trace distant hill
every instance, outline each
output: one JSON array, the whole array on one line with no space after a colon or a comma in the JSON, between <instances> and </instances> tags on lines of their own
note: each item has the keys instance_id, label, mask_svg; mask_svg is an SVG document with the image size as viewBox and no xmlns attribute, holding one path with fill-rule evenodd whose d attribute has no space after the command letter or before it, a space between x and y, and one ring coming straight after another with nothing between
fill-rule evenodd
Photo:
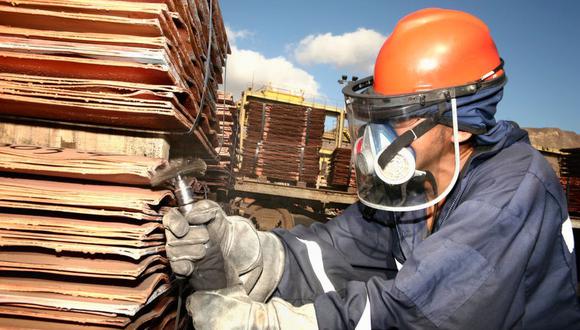
<instances>
[{"instance_id":1,"label":"distant hill","mask_svg":"<svg viewBox=\"0 0 580 330\"><path fill-rule=\"evenodd\" d=\"M534 146L553 149L574 148L580 147L580 134L570 131L565 131L558 128L523 128L528 132L531 142Z\"/></svg>"},{"instance_id":2,"label":"distant hill","mask_svg":"<svg viewBox=\"0 0 580 330\"><path fill-rule=\"evenodd\" d=\"M558 128L524 128L529 134L531 144L541 152L557 174L560 175L560 168L559 163L560 155L558 150L566 148L580 148L580 135L570 131L564 131Z\"/></svg>"}]
</instances>

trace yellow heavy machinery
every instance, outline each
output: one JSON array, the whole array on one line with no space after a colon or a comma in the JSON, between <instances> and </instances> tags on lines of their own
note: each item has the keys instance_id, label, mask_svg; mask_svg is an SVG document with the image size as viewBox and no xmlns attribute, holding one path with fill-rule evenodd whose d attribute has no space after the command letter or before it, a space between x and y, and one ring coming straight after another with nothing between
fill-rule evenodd
<instances>
[{"instance_id":1,"label":"yellow heavy machinery","mask_svg":"<svg viewBox=\"0 0 580 330\"><path fill-rule=\"evenodd\" d=\"M236 171L234 188L230 195L231 199L230 205L235 212L249 218L261 229L267 230L278 227L290 228L299 223L308 223L314 221L324 221L340 212L344 208L357 200L356 193L347 187L332 187L327 182L332 154L337 147L348 148L350 141L346 126L345 113L343 108L313 101L309 101L302 95L267 86L256 90L249 88L242 93L242 100L238 103L239 117L239 143L236 155L238 167ZM249 117L249 107L252 103L270 107L261 113L261 134L265 136L280 128L271 125L284 126L283 122L268 121L268 116L280 116L279 109L287 107L297 110L296 115L316 111L318 116L323 112L325 131L317 136L321 141L316 148L317 165L315 182L302 182L257 175L253 171L251 176L244 168L256 161L260 145L262 141L258 141L258 149L255 140L250 141L250 128L252 123ZM301 157L299 172L306 169ZM269 123L268 127L264 128L265 121ZM302 157L305 149L302 148Z\"/></svg>"}]
</instances>

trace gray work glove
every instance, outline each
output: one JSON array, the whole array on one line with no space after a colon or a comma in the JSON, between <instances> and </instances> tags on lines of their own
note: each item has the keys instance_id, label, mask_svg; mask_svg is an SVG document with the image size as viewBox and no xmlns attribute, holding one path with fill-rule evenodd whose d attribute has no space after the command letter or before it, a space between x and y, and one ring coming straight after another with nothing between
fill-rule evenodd
<instances>
[{"instance_id":1,"label":"gray work glove","mask_svg":"<svg viewBox=\"0 0 580 330\"><path fill-rule=\"evenodd\" d=\"M218 329L228 329L281 330L318 329L314 306L312 303L297 307L279 298L273 298L267 303L255 302L246 295L243 288L237 286L215 291L202 291L196 292L189 296L187 302L187 308L193 320L195 330Z\"/></svg>"},{"instance_id":2,"label":"gray work glove","mask_svg":"<svg viewBox=\"0 0 580 330\"><path fill-rule=\"evenodd\" d=\"M190 211L184 216L177 209L173 209L164 216L163 221L167 238L166 251L172 270L176 275L189 278L193 276L192 282L200 278L212 278L216 268L216 263L210 263L209 267L203 265L207 258L216 260L213 247L220 246L228 278L227 284L220 287L215 287L215 282L208 286L192 284L198 289L210 290L237 284L231 278L233 273L236 278L243 286L251 298L257 301L265 301L272 293L278 284L283 272L284 264L284 249L280 240L273 233L257 231L248 219L237 216L227 216L218 204L209 200L203 200L193 204ZM264 264L269 266L264 270Z\"/></svg>"}]
</instances>

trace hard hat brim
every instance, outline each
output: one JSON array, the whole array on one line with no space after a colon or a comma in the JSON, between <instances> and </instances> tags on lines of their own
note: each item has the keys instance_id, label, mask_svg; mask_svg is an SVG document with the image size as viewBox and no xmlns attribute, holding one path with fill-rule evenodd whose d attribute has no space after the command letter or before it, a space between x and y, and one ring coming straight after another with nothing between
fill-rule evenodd
<instances>
[{"instance_id":1,"label":"hard hat brim","mask_svg":"<svg viewBox=\"0 0 580 330\"><path fill-rule=\"evenodd\" d=\"M481 79L464 85L438 89L409 94L389 95L385 95L377 93L373 90L373 76L371 76L348 83L342 90L345 97L346 102L352 109L359 118L371 121L391 120L399 118L404 119L412 117L420 117L426 115L423 110L433 105L451 100L451 99L474 94L483 89L495 87L500 87L506 84L507 78L505 73L495 78L487 80L491 75L488 74ZM503 69L503 59L499 66L489 73L496 73Z\"/></svg>"}]
</instances>

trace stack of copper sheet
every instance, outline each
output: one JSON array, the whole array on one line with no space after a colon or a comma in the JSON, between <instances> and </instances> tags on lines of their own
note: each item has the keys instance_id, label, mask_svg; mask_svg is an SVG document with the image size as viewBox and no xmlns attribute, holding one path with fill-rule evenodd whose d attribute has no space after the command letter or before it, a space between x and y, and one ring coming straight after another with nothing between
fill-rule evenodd
<instances>
[{"instance_id":1,"label":"stack of copper sheet","mask_svg":"<svg viewBox=\"0 0 580 330\"><path fill-rule=\"evenodd\" d=\"M561 149L561 151L565 154L560 157L559 163L560 169L560 180L567 194L569 214L573 217L580 219L580 148Z\"/></svg>"},{"instance_id":2,"label":"stack of copper sheet","mask_svg":"<svg viewBox=\"0 0 580 330\"><path fill-rule=\"evenodd\" d=\"M64 178L78 179L109 182L132 185L148 185L156 168L162 164L166 164L158 159L135 156L123 156L119 155L80 151L73 149L44 147L25 145L6 145L0 145L0 168L5 172L23 173Z\"/></svg>"},{"instance_id":3,"label":"stack of copper sheet","mask_svg":"<svg viewBox=\"0 0 580 330\"><path fill-rule=\"evenodd\" d=\"M215 101L229 47L217 0L0 0L0 211L0 328L57 329L167 329L175 326L177 312L176 293L164 253L165 239L161 221L164 213L174 202L170 191L150 189L149 184L153 172L174 153L217 160L218 133L220 128L216 114ZM111 155L112 148L123 155Z\"/></svg>"},{"instance_id":4,"label":"stack of copper sheet","mask_svg":"<svg viewBox=\"0 0 580 330\"><path fill-rule=\"evenodd\" d=\"M152 190L146 186L156 168L165 165L165 160L133 156L123 156L84 152L69 149L16 145L2 145L0 152L0 328L66 329L135 328L161 328L176 320L176 302L164 252L164 237L161 221L163 212L172 201L172 194L165 190Z\"/></svg>"},{"instance_id":5,"label":"stack of copper sheet","mask_svg":"<svg viewBox=\"0 0 580 330\"><path fill-rule=\"evenodd\" d=\"M354 169L351 165L351 148L336 148L333 152L331 158L328 183L329 185L341 188L350 188L356 186L355 173Z\"/></svg>"},{"instance_id":6,"label":"stack of copper sheet","mask_svg":"<svg viewBox=\"0 0 580 330\"><path fill-rule=\"evenodd\" d=\"M218 99L216 104L217 112L217 116L220 124L221 134L219 135L221 144L216 150L220 158L220 164L228 168L236 166L236 160L234 157L236 149L238 145L237 140L238 140L239 122L238 109L231 94L223 91L218 91Z\"/></svg>"},{"instance_id":7,"label":"stack of copper sheet","mask_svg":"<svg viewBox=\"0 0 580 330\"><path fill-rule=\"evenodd\" d=\"M315 184L319 174L319 150L322 144L322 138L324 127L325 114L324 110L291 104L274 102L266 103L252 97L248 97L246 106L247 122L246 131L247 135L244 141L241 174L248 176L266 177L270 180L275 180L297 182L304 182L310 184Z\"/></svg>"},{"instance_id":8,"label":"stack of copper sheet","mask_svg":"<svg viewBox=\"0 0 580 330\"><path fill-rule=\"evenodd\" d=\"M236 167L236 152L239 126L238 121L238 111L231 94L222 91L218 91L218 97L216 105L217 111L217 118L220 124L221 132L218 137L220 143L215 149L219 157L219 163L215 165L208 162L208 174L206 178L210 187L214 187L220 190L227 190L232 187L234 170Z\"/></svg>"},{"instance_id":9,"label":"stack of copper sheet","mask_svg":"<svg viewBox=\"0 0 580 330\"><path fill-rule=\"evenodd\" d=\"M158 132L192 132L199 144L212 154L219 128L215 115L216 86L221 82L222 70L229 48L217 1L137 0L114 1L110 0L0 0L0 115L6 118L28 118L37 122L64 123L70 122L91 127L107 127Z\"/></svg>"}]
</instances>

